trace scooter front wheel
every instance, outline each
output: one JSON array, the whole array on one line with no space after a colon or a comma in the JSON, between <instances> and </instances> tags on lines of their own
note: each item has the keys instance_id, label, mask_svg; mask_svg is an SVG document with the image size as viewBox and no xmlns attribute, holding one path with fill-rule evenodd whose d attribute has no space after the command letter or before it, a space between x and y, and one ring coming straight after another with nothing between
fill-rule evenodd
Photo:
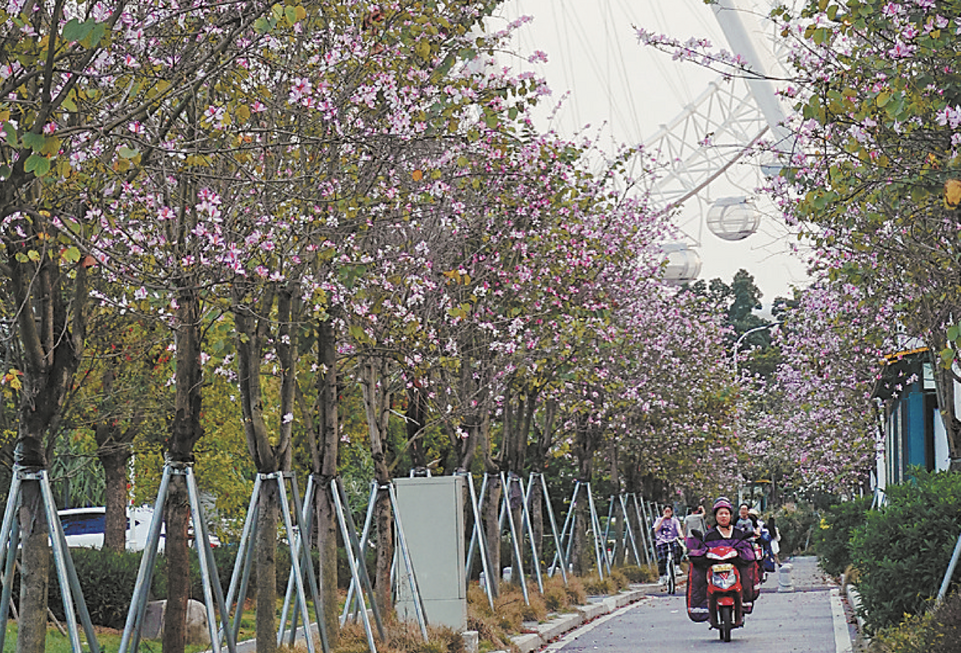
<instances>
[{"instance_id":1,"label":"scooter front wheel","mask_svg":"<svg viewBox=\"0 0 961 653\"><path fill-rule=\"evenodd\" d=\"M730 642L731 638L731 631L733 627L733 606L721 606L719 610L720 612L720 620L719 636L722 641L726 642Z\"/></svg>"}]
</instances>

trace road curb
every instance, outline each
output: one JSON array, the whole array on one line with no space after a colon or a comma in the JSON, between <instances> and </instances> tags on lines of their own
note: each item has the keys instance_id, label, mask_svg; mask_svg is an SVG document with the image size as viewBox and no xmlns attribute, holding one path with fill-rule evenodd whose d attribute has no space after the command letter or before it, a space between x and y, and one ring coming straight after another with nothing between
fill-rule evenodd
<instances>
[{"instance_id":1,"label":"road curb","mask_svg":"<svg viewBox=\"0 0 961 653\"><path fill-rule=\"evenodd\" d=\"M861 611L861 602L860 595L856 588L851 584L845 585L846 596L850 605L854 612L857 623L858 636L865 644L871 641L865 632L865 623Z\"/></svg>"},{"instance_id":2,"label":"road curb","mask_svg":"<svg viewBox=\"0 0 961 653\"><path fill-rule=\"evenodd\" d=\"M524 629L536 631L510 637L513 645L522 653L531 653L588 622L613 612L623 607L639 601L650 594L663 591L663 587L656 584L645 584L643 585L633 585L627 590L622 591L617 594L589 599L589 603L574 608L575 612L556 615L544 623L525 622Z\"/></svg>"}]
</instances>

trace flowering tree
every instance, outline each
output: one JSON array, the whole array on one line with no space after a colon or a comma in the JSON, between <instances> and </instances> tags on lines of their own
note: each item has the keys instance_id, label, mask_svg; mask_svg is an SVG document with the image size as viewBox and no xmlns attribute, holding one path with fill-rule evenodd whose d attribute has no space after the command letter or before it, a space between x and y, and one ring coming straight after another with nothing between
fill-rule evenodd
<instances>
[{"instance_id":1,"label":"flowering tree","mask_svg":"<svg viewBox=\"0 0 961 653\"><path fill-rule=\"evenodd\" d=\"M875 463L879 437L876 409L872 400L881 370L881 358L894 341L885 331L895 312L891 307L879 315L863 301L865 292L853 284L823 282L799 293L798 304L784 312L785 327L778 333L777 342L784 360L771 383L760 382L748 396L749 401L760 403L764 410L746 424L745 469L767 474L779 469L784 475L783 480L799 489L848 494L864 486Z\"/></svg>"},{"instance_id":2,"label":"flowering tree","mask_svg":"<svg viewBox=\"0 0 961 653\"><path fill-rule=\"evenodd\" d=\"M893 317L907 334L921 339L934 351L943 353L944 364L937 374L939 403L947 430L952 461L957 458L961 439L961 424L954 413L954 344L949 349L949 330L959 311L957 265L958 222L955 214L961 188L956 173L961 122L956 74L958 51L954 18L961 7L957 3L922 0L901 3L868 0L851 3L812 2L784 31L799 40L794 63L799 73L789 93L795 96L799 113L797 129L801 150L786 176L798 198L791 202L791 215L811 225L814 240L826 254L819 261L831 278L842 279L863 289L860 301L872 305L877 312L897 307Z\"/></svg>"}]
</instances>

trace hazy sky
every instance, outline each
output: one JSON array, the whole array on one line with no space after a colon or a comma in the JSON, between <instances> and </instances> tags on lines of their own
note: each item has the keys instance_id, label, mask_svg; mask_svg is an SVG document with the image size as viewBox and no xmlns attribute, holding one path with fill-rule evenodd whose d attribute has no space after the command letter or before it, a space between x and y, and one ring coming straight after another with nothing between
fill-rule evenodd
<instances>
[{"instance_id":1,"label":"hazy sky","mask_svg":"<svg viewBox=\"0 0 961 653\"><path fill-rule=\"evenodd\" d=\"M546 78L554 93L551 99L540 107L535 117L540 127L552 127L565 136L583 135L600 136L601 145L612 149L619 143L644 142L680 114L719 76L690 64L672 61L670 56L638 44L634 25L685 40L693 36L710 38L715 45L729 49L711 8L699 0L508 0L496 29L525 14L534 20L520 29L516 45L521 53L546 52L547 64L530 64L521 58L512 64ZM779 295L789 295L789 285L804 285L804 266L800 258L788 253L793 241L773 213L773 208L760 203L764 213L759 233L735 244L713 236L706 228L701 228L699 253L702 261L701 279L719 277L729 283L739 268L749 269L764 294L765 304ZM738 164L736 176L742 178L741 187L712 188L708 193L708 201L724 196L750 194L761 179L752 164ZM700 208L693 205L681 213L689 233L702 219ZM547 118L566 93L570 93L552 119ZM755 0L743 0L739 4L747 8Z\"/></svg>"}]
</instances>

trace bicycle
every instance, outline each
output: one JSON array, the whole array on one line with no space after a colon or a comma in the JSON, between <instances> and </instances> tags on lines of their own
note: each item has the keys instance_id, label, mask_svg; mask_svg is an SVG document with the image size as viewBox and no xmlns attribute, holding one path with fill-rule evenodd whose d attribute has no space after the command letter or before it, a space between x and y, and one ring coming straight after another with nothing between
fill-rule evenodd
<instances>
[{"instance_id":1,"label":"bicycle","mask_svg":"<svg viewBox=\"0 0 961 653\"><path fill-rule=\"evenodd\" d=\"M672 542L672 546L668 547L666 560L667 582L667 593L672 595L676 592L677 578L677 567L683 558L683 552L680 559L675 563L674 557L674 553L676 546L680 547L684 547L683 541L678 537L676 540ZM675 541L677 544L673 545Z\"/></svg>"}]
</instances>

